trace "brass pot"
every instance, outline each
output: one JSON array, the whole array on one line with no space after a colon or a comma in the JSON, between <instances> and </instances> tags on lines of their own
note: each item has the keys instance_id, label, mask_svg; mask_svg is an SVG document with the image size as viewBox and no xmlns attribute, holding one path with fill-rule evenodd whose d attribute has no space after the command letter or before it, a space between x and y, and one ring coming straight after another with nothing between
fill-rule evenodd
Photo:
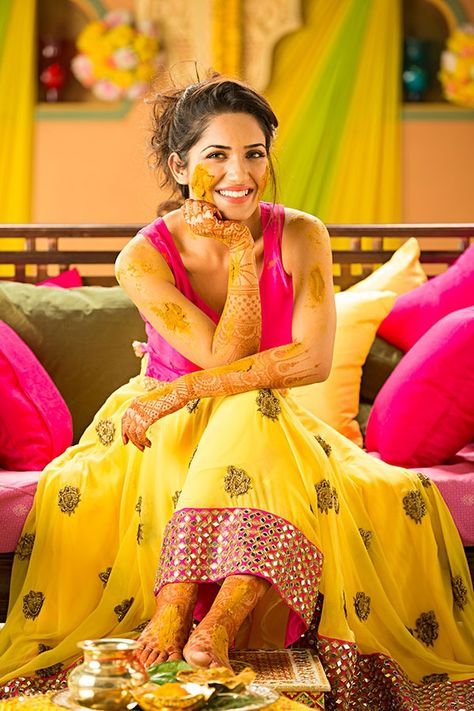
<instances>
[{"instance_id":1,"label":"brass pot","mask_svg":"<svg viewBox=\"0 0 474 711\"><path fill-rule=\"evenodd\" d=\"M136 704L131 691L148 681L148 675L144 666L133 654L139 645L136 641L128 639L112 638L105 638L94 640L88 640L78 643L84 654L84 662L74 669L68 677L68 685L72 699L81 705L89 708L113 711L120 709L132 709Z\"/></svg>"}]
</instances>

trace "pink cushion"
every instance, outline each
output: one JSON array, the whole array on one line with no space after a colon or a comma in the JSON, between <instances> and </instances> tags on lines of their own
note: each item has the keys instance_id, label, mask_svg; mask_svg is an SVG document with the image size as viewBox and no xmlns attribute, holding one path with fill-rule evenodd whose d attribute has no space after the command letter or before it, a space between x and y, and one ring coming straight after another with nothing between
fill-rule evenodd
<instances>
[{"instance_id":1,"label":"pink cushion","mask_svg":"<svg viewBox=\"0 0 474 711\"><path fill-rule=\"evenodd\" d=\"M0 322L0 467L13 470L40 470L56 456L63 452L72 443L72 418L65 402L48 374L32 352L16 333L4 322Z\"/></svg>"},{"instance_id":2,"label":"pink cushion","mask_svg":"<svg viewBox=\"0 0 474 711\"><path fill-rule=\"evenodd\" d=\"M446 461L474 438L474 306L451 313L432 327L404 356L378 393L369 417L366 434L366 446L368 450L377 450L386 462L407 467L432 466Z\"/></svg>"},{"instance_id":3,"label":"pink cushion","mask_svg":"<svg viewBox=\"0 0 474 711\"><path fill-rule=\"evenodd\" d=\"M437 322L446 315L457 310L474 305L474 243L446 271L413 290L398 297L391 311L381 324L378 330L378 335L402 350L407 351Z\"/></svg>"},{"instance_id":4,"label":"pink cushion","mask_svg":"<svg viewBox=\"0 0 474 711\"><path fill-rule=\"evenodd\" d=\"M72 268L72 269L62 272L59 275L51 277L37 284L37 286L54 286L64 288L81 287L83 284L82 278L76 268Z\"/></svg>"},{"instance_id":5,"label":"pink cushion","mask_svg":"<svg viewBox=\"0 0 474 711\"><path fill-rule=\"evenodd\" d=\"M32 506L38 480L41 472L33 471L6 471L0 470L0 553L9 553L15 551L26 518Z\"/></svg>"}]
</instances>

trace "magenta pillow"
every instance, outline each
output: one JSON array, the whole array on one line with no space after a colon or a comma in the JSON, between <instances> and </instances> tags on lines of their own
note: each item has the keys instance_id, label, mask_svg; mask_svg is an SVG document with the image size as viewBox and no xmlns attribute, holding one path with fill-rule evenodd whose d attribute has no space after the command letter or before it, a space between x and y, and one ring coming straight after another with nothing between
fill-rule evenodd
<instances>
[{"instance_id":1,"label":"magenta pillow","mask_svg":"<svg viewBox=\"0 0 474 711\"><path fill-rule=\"evenodd\" d=\"M0 321L0 468L23 471L40 470L56 456L63 452L72 442L72 417L65 402L48 374L32 352L17 334L4 322Z\"/></svg>"},{"instance_id":2,"label":"magenta pillow","mask_svg":"<svg viewBox=\"0 0 474 711\"><path fill-rule=\"evenodd\" d=\"M82 287L83 283L82 278L76 268L72 268L63 272L56 276L51 277L37 284L37 286L54 286L64 288Z\"/></svg>"},{"instance_id":3,"label":"magenta pillow","mask_svg":"<svg viewBox=\"0 0 474 711\"><path fill-rule=\"evenodd\" d=\"M406 352L437 322L446 315L457 310L474 305L474 243L444 272L407 293L398 297L391 311L381 324L378 330L378 335L395 346Z\"/></svg>"},{"instance_id":4,"label":"magenta pillow","mask_svg":"<svg viewBox=\"0 0 474 711\"><path fill-rule=\"evenodd\" d=\"M378 393L369 417L366 432L366 447L368 451L378 451L384 461L409 468L437 465L447 461L474 438L474 306L450 313L432 327L404 356Z\"/></svg>"}]
</instances>

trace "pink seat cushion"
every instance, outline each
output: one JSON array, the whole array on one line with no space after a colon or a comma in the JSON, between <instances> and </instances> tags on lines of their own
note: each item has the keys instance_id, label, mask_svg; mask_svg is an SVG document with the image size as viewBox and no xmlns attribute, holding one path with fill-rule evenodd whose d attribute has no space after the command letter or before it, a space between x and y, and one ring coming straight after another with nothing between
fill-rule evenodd
<instances>
[{"instance_id":1,"label":"pink seat cushion","mask_svg":"<svg viewBox=\"0 0 474 711\"><path fill-rule=\"evenodd\" d=\"M366 435L366 446L368 450L379 451L383 459L390 463L407 467L433 466L446 461L474 438L474 306L451 313L442 319L427 332L400 361L377 395L368 420Z\"/></svg>"},{"instance_id":2,"label":"pink seat cushion","mask_svg":"<svg viewBox=\"0 0 474 711\"><path fill-rule=\"evenodd\" d=\"M413 290L398 297L391 311L381 324L378 330L378 335L402 350L407 351L438 321L451 312L474 305L474 243L446 271Z\"/></svg>"},{"instance_id":3,"label":"pink seat cushion","mask_svg":"<svg viewBox=\"0 0 474 711\"><path fill-rule=\"evenodd\" d=\"M55 457L64 451L72 442L72 418L67 406L55 385L48 374L32 352L17 334L4 322L0 321L0 400L2 404L0 410L0 467L12 470L40 470Z\"/></svg>"},{"instance_id":4,"label":"pink seat cushion","mask_svg":"<svg viewBox=\"0 0 474 711\"><path fill-rule=\"evenodd\" d=\"M27 471L17 472L0 470L0 553L9 553L15 551L26 518L32 506L40 471Z\"/></svg>"},{"instance_id":5,"label":"pink seat cushion","mask_svg":"<svg viewBox=\"0 0 474 711\"><path fill-rule=\"evenodd\" d=\"M72 268L63 272L56 276L51 277L37 284L37 286L53 286L65 288L81 287L83 283L82 278L76 268Z\"/></svg>"}]
</instances>

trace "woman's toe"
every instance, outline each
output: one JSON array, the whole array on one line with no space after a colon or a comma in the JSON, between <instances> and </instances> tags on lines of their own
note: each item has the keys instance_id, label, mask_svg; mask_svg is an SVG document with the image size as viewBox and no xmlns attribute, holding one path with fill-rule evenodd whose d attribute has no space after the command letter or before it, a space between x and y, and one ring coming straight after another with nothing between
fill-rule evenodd
<instances>
[{"instance_id":1,"label":"woman's toe","mask_svg":"<svg viewBox=\"0 0 474 711\"><path fill-rule=\"evenodd\" d=\"M145 665L147 668L154 664L157 659L158 659L160 655L160 651L152 649L148 656L147 660L146 661L146 665Z\"/></svg>"}]
</instances>

